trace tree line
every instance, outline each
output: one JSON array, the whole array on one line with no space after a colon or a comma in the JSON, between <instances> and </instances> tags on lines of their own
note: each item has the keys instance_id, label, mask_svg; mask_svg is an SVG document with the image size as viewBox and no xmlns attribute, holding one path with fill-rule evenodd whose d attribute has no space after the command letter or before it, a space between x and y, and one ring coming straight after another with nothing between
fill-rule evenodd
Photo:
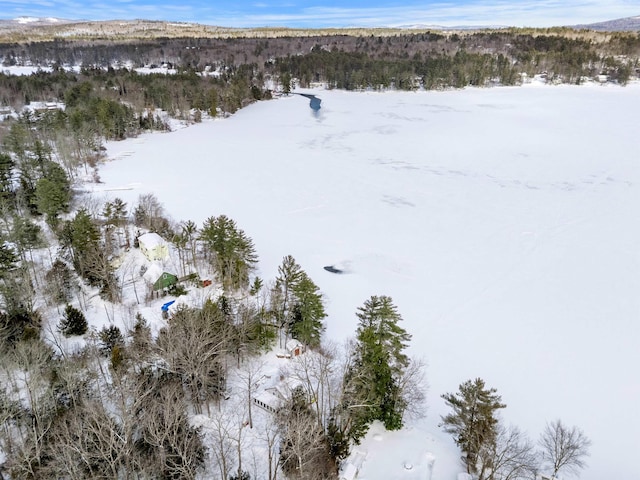
<instances>
[{"instance_id":1,"label":"tree line","mask_svg":"<svg viewBox=\"0 0 640 480\"><path fill-rule=\"evenodd\" d=\"M325 82L334 87L347 89L396 87L400 89L461 87L499 83L511 85L520 81L519 74L525 73L530 76L545 73L553 82L578 83L584 79L605 75L611 80L623 84L638 73L640 53L640 35L632 32L601 33L558 28L554 29L509 29L462 32L433 32L377 34L373 30L370 34L318 36L311 31L304 36L271 38L162 38L155 41L97 42L69 41L33 42L25 44L0 44L0 55L5 65L26 64L47 66L56 65L82 65L87 69L97 68L101 70L129 64L138 66L166 64L187 71L201 72L206 69L222 71L224 76L239 73L252 86L263 92L267 90L260 80L271 77L280 78L285 72L300 80L303 86L316 81ZM254 72L248 77L239 71L248 67Z\"/></svg>"},{"instance_id":2,"label":"tree line","mask_svg":"<svg viewBox=\"0 0 640 480\"><path fill-rule=\"evenodd\" d=\"M503 85L512 85L520 81L519 69L502 54L496 55L472 53L462 50L453 55L442 53L416 54L411 58L373 58L362 52L329 51L317 46L308 54L277 59L275 67L281 76L288 75L298 79L301 86L307 87L314 83L325 83L334 88L350 90L395 88L402 90L457 88L469 86L483 86L491 82L499 83Z\"/></svg>"}]
</instances>

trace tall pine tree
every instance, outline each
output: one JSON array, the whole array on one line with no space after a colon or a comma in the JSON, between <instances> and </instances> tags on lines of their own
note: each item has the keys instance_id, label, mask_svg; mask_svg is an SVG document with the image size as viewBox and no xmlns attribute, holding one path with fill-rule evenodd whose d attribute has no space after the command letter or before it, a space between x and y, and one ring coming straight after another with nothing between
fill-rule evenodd
<instances>
[{"instance_id":1,"label":"tall pine tree","mask_svg":"<svg viewBox=\"0 0 640 480\"><path fill-rule=\"evenodd\" d=\"M277 320L282 328L289 323L293 307L295 303L294 292L305 273L300 266L290 254L283 258L282 264L278 268L278 275L276 279L275 287L278 291L276 296L280 301L275 310Z\"/></svg>"},{"instance_id":2,"label":"tall pine tree","mask_svg":"<svg viewBox=\"0 0 640 480\"><path fill-rule=\"evenodd\" d=\"M404 351L411 337L398 323L403 320L389 296L372 296L357 312L359 323L353 357L345 375L344 408L350 421L349 435L356 441L364 435L373 419L382 421L387 429L394 430L401 428L406 402L402 395L399 382L410 362Z\"/></svg>"},{"instance_id":3,"label":"tall pine tree","mask_svg":"<svg viewBox=\"0 0 640 480\"><path fill-rule=\"evenodd\" d=\"M272 297L277 300L274 310L280 328L284 328L287 336L289 335L309 346L314 347L319 346L321 335L325 328L322 321L326 316L322 299L322 295L316 285L290 254L283 258L282 264L278 268L278 273Z\"/></svg>"},{"instance_id":4,"label":"tall pine tree","mask_svg":"<svg viewBox=\"0 0 640 480\"><path fill-rule=\"evenodd\" d=\"M249 283L249 275L254 269L258 259L252 239L246 235L244 231L238 228L235 221L224 215L216 217L210 217L205 221L200 233L200 239L208 249L211 263L216 269L224 288L233 290L247 287Z\"/></svg>"},{"instance_id":5,"label":"tall pine tree","mask_svg":"<svg viewBox=\"0 0 640 480\"><path fill-rule=\"evenodd\" d=\"M70 182L64 170L60 166L50 161L45 163L43 175L37 182L35 186L35 200L37 207L39 213L46 215L46 220L49 225L53 227L57 227L59 221L58 216L60 213L68 211L72 195L70 186Z\"/></svg>"},{"instance_id":6,"label":"tall pine tree","mask_svg":"<svg viewBox=\"0 0 640 480\"><path fill-rule=\"evenodd\" d=\"M291 317L290 328L292 337L311 347L316 347L320 345L321 335L325 328L322 322L326 315L322 301L322 296L319 292L319 288L303 271L300 280L293 288L294 298L294 306Z\"/></svg>"},{"instance_id":7,"label":"tall pine tree","mask_svg":"<svg viewBox=\"0 0 640 480\"><path fill-rule=\"evenodd\" d=\"M507 407L501 401L501 397L495 388L487 388L484 381L477 377L474 381L469 380L461 384L458 392L443 394L442 397L448 406L452 408L452 413L442 417L442 423L445 431L453 435L456 443L463 452L462 460L466 467L469 474L477 474L479 455L483 449L494 447L496 440L498 424L498 420L495 416L497 410Z\"/></svg>"}]
</instances>

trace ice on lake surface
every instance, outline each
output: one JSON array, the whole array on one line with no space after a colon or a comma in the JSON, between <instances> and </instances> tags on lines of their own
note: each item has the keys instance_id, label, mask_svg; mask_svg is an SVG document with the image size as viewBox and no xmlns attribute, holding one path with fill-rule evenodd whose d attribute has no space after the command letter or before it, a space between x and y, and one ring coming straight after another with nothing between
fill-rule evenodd
<instances>
[{"instance_id":1,"label":"ice on lake surface","mask_svg":"<svg viewBox=\"0 0 640 480\"><path fill-rule=\"evenodd\" d=\"M114 160L100 169L103 187L132 204L141 193L154 192L175 219L201 222L211 215L228 214L253 238L260 257L260 277L272 279L283 256L291 253L326 295L328 338L340 341L356 331L356 308L372 295L391 295L404 319L404 326L413 336L411 354L423 356L428 363L428 419L418 426L443 439L437 425L446 408L439 395L453 391L465 380L480 376L500 393L508 407L503 411L504 422L516 424L536 438L547 422L557 418L581 428L594 441L588 467L581 479L634 478L640 416L632 414L640 403L640 321L640 166L637 113L640 109L640 84L625 86L534 86L438 92L349 93L338 91L300 91L323 99L318 115L311 115L306 101L297 95L249 106L228 119L204 122L170 134L149 134L138 139L108 144L108 153ZM348 265L348 275L335 275L322 267ZM448 478L446 469L436 460L433 479Z\"/></svg>"}]
</instances>

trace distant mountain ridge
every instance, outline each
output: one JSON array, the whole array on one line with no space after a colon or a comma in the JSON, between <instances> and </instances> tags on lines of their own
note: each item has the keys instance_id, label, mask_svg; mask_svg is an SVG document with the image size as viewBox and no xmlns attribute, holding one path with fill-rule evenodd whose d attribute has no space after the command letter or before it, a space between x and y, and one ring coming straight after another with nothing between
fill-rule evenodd
<instances>
[{"instance_id":1,"label":"distant mountain ridge","mask_svg":"<svg viewBox=\"0 0 640 480\"><path fill-rule=\"evenodd\" d=\"M600 31L640 31L640 16L635 16L633 17L629 17L600 22L583 25L573 25L572 28L582 29L583 28Z\"/></svg>"},{"instance_id":2,"label":"distant mountain ridge","mask_svg":"<svg viewBox=\"0 0 640 480\"><path fill-rule=\"evenodd\" d=\"M475 26L466 25L446 26L430 24L405 24L392 27L405 30L483 30L502 29L511 28L506 25L473 25Z\"/></svg>"},{"instance_id":3,"label":"distant mountain ridge","mask_svg":"<svg viewBox=\"0 0 640 480\"><path fill-rule=\"evenodd\" d=\"M278 27L244 28L225 27L186 22L143 20L113 20L101 21L75 20L52 17L37 17L24 16L11 19L0 19L0 40L17 42L42 41L51 40L55 38L78 39L109 39L115 37L121 39L150 39L162 37L174 38L179 37L201 38L268 37L348 34L347 35L369 35L375 32L379 35L392 35L400 32L455 31L496 30L511 28L506 25L467 26L463 25L445 27L440 25L408 24L395 26L368 28L362 27L340 28L298 28ZM575 29L586 29L605 32L612 31L640 32L640 15L589 24L569 25L564 27Z\"/></svg>"}]
</instances>

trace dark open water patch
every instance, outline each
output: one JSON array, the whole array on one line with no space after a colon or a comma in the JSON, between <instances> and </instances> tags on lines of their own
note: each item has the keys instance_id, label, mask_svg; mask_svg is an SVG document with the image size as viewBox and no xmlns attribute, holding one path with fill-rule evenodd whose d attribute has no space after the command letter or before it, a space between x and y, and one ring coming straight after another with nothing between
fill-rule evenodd
<instances>
[{"instance_id":1,"label":"dark open water patch","mask_svg":"<svg viewBox=\"0 0 640 480\"><path fill-rule=\"evenodd\" d=\"M298 95L300 95L310 100L310 108L315 111L313 112L318 112L320 109L322 100L314 95L308 94L298 93Z\"/></svg>"}]
</instances>

